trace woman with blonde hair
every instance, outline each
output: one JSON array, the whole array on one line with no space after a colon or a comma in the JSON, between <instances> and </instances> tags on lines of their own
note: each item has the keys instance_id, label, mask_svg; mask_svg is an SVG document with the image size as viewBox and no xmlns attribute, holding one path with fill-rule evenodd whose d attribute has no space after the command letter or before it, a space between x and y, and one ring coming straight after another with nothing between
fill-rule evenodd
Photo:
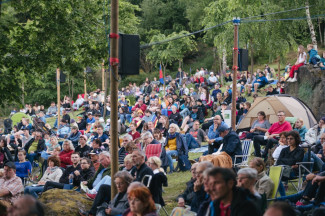
<instances>
[{"instance_id":1,"label":"woman with blonde hair","mask_svg":"<svg viewBox=\"0 0 325 216\"><path fill-rule=\"evenodd\" d=\"M167 177L164 171L161 167L162 162L161 162L160 158L156 156L153 156L149 158L147 163L149 167L153 170L154 176L153 174L152 179L149 186L149 189L152 195L154 202L160 204L161 206L165 206L165 204L162 195L162 186L168 186Z\"/></svg>"},{"instance_id":2,"label":"woman with blonde hair","mask_svg":"<svg viewBox=\"0 0 325 216\"><path fill-rule=\"evenodd\" d=\"M306 64L307 60L307 55L305 51L304 50L304 46L300 45L299 44L297 56L297 60L295 64L295 65L292 66L289 74L289 78L286 80L289 82L295 82L297 81L297 77L298 69L302 66Z\"/></svg>"},{"instance_id":3,"label":"woman with blonde hair","mask_svg":"<svg viewBox=\"0 0 325 216\"><path fill-rule=\"evenodd\" d=\"M307 129L306 126L305 126L302 118L298 118L295 123L294 128L294 130L298 132L300 136L302 142L306 141L305 140L305 134L307 133Z\"/></svg>"},{"instance_id":4,"label":"woman with blonde hair","mask_svg":"<svg viewBox=\"0 0 325 216\"><path fill-rule=\"evenodd\" d=\"M182 171L189 170L191 165L189 161L188 160L188 147L185 141L185 138L179 133L180 131L179 126L175 124L171 124L168 131L165 142L164 147L166 151L166 155L168 160L168 163L170 170L169 174L173 173L174 169L172 156L178 156L179 162L178 160L179 166L179 167Z\"/></svg>"}]
</instances>

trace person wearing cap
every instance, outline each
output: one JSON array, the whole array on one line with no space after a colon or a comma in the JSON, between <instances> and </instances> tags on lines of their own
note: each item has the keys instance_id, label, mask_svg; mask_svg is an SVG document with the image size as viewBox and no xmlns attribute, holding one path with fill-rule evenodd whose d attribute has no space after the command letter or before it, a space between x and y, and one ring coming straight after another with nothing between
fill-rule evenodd
<instances>
[{"instance_id":1,"label":"person wearing cap","mask_svg":"<svg viewBox=\"0 0 325 216\"><path fill-rule=\"evenodd\" d=\"M16 177L16 167L14 162L7 162L4 166L4 173L0 173L0 206L5 206L9 207L14 201L20 197L24 190L24 187L21 180L17 175Z\"/></svg>"},{"instance_id":2,"label":"person wearing cap","mask_svg":"<svg viewBox=\"0 0 325 216\"><path fill-rule=\"evenodd\" d=\"M214 86L218 81L217 77L215 76L213 72L210 72L210 77L208 79L208 85L210 86Z\"/></svg>"},{"instance_id":3,"label":"person wearing cap","mask_svg":"<svg viewBox=\"0 0 325 216\"><path fill-rule=\"evenodd\" d=\"M233 163L234 163L235 155L242 155L242 145L240 141L239 137L235 131L234 131L226 125L222 125L218 128L220 137L223 138L223 145L221 151L222 152L226 152L232 159ZM241 162L242 158L238 158L235 162Z\"/></svg>"},{"instance_id":4,"label":"person wearing cap","mask_svg":"<svg viewBox=\"0 0 325 216\"><path fill-rule=\"evenodd\" d=\"M92 123L90 124L95 123L95 118L93 116L92 112L88 112L87 114L88 118L86 120L87 123Z\"/></svg>"},{"instance_id":5,"label":"person wearing cap","mask_svg":"<svg viewBox=\"0 0 325 216\"><path fill-rule=\"evenodd\" d=\"M64 138L68 137L71 129L70 128L67 124L66 120L62 119L61 122L60 128L57 130L57 134L59 138Z\"/></svg>"},{"instance_id":6,"label":"person wearing cap","mask_svg":"<svg viewBox=\"0 0 325 216\"><path fill-rule=\"evenodd\" d=\"M79 145L75 148L75 152L78 152L81 158L82 157L88 157L88 155L91 150L90 145L89 147L86 143L88 138L86 137L88 136L82 135L81 135L79 139Z\"/></svg>"},{"instance_id":7,"label":"person wearing cap","mask_svg":"<svg viewBox=\"0 0 325 216\"><path fill-rule=\"evenodd\" d=\"M190 115L184 118L181 127L184 132L187 132L188 129L192 128L193 125L195 120L197 120L201 123L203 123L204 119L204 115L201 109L200 111L196 105L192 107L192 112L191 110Z\"/></svg>"},{"instance_id":8,"label":"person wearing cap","mask_svg":"<svg viewBox=\"0 0 325 216\"><path fill-rule=\"evenodd\" d=\"M228 126L228 125L222 121L222 119L220 115L215 115L215 117L213 119L213 124L209 127L208 136L208 154L211 154L216 150L214 149L218 150L223 139L220 135L220 130L221 126L229 127Z\"/></svg>"},{"instance_id":9,"label":"person wearing cap","mask_svg":"<svg viewBox=\"0 0 325 216\"><path fill-rule=\"evenodd\" d=\"M78 144L81 134L81 132L79 131L77 126L72 126L71 128L71 132L69 136L66 138L71 141L75 148L79 145Z\"/></svg>"},{"instance_id":10,"label":"person wearing cap","mask_svg":"<svg viewBox=\"0 0 325 216\"><path fill-rule=\"evenodd\" d=\"M193 96L195 100L196 98L197 100L198 96L197 92L195 92L193 87L191 87L190 90L189 96Z\"/></svg>"}]
</instances>

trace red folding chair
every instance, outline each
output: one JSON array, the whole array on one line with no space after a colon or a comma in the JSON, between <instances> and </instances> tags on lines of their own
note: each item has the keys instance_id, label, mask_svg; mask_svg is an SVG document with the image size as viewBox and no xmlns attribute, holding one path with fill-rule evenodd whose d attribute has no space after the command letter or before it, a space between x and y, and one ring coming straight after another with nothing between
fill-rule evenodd
<instances>
[{"instance_id":1,"label":"red folding chair","mask_svg":"<svg viewBox=\"0 0 325 216\"><path fill-rule=\"evenodd\" d=\"M146 146L146 150L145 153L147 157L147 159L148 159L153 156L156 156L160 158L162 151L162 144L150 144Z\"/></svg>"}]
</instances>

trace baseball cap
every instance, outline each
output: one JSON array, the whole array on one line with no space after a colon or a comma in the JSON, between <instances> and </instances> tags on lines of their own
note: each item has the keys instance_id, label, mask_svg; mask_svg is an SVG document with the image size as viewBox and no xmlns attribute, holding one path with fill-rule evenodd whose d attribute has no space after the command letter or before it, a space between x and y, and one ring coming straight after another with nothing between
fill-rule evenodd
<instances>
[{"instance_id":1,"label":"baseball cap","mask_svg":"<svg viewBox=\"0 0 325 216\"><path fill-rule=\"evenodd\" d=\"M80 138L82 137L83 138L87 141L87 139L88 139L86 135L81 135Z\"/></svg>"},{"instance_id":2,"label":"baseball cap","mask_svg":"<svg viewBox=\"0 0 325 216\"><path fill-rule=\"evenodd\" d=\"M88 112L87 115L92 115L92 112Z\"/></svg>"},{"instance_id":3,"label":"baseball cap","mask_svg":"<svg viewBox=\"0 0 325 216\"><path fill-rule=\"evenodd\" d=\"M221 125L218 129L219 132L223 132L227 130L229 130L229 128L227 126L223 125Z\"/></svg>"},{"instance_id":4,"label":"baseball cap","mask_svg":"<svg viewBox=\"0 0 325 216\"><path fill-rule=\"evenodd\" d=\"M7 162L7 164L6 162L4 166L6 166L12 169L15 169L16 171L16 167L14 162Z\"/></svg>"},{"instance_id":5,"label":"baseball cap","mask_svg":"<svg viewBox=\"0 0 325 216\"><path fill-rule=\"evenodd\" d=\"M222 102L221 105L228 105L227 102Z\"/></svg>"},{"instance_id":6,"label":"baseball cap","mask_svg":"<svg viewBox=\"0 0 325 216\"><path fill-rule=\"evenodd\" d=\"M93 155L98 155L103 151L100 149L94 149L88 154Z\"/></svg>"}]
</instances>

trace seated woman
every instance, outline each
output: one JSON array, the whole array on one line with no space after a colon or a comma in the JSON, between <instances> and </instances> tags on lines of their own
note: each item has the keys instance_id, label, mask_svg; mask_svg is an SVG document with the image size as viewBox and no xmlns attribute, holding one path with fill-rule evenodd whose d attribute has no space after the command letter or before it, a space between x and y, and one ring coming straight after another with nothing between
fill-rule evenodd
<instances>
[{"instance_id":1,"label":"seated woman","mask_svg":"<svg viewBox=\"0 0 325 216\"><path fill-rule=\"evenodd\" d=\"M271 126L270 122L266 119L266 115L264 111L259 111L257 114L257 120L254 121L251 127L250 132L247 136L248 139L254 139L252 138L256 135L264 135Z\"/></svg>"},{"instance_id":2,"label":"seated woman","mask_svg":"<svg viewBox=\"0 0 325 216\"><path fill-rule=\"evenodd\" d=\"M158 128L162 133L165 138L168 132L169 126L169 120L167 116L161 116L158 123L156 128Z\"/></svg>"},{"instance_id":3,"label":"seated woman","mask_svg":"<svg viewBox=\"0 0 325 216\"><path fill-rule=\"evenodd\" d=\"M133 163L132 154L129 154L124 158L123 171L126 171L130 173L131 175L131 172L134 166Z\"/></svg>"},{"instance_id":4,"label":"seated woman","mask_svg":"<svg viewBox=\"0 0 325 216\"><path fill-rule=\"evenodd\" d=\"M171 108L172 112L169 116L169 122L172 123L179 124L179 122L180 122L182 118L179 112L176 111L178 111L176 106L174 105L172 105Z\"/></svg>"},{"instance_id":5,"label":"seated woman","mask_svg":"<svg viewBox=\"0 0 325 216\"><path fill-rule=\"evenodd\" d=\"M135 188L131 190L128 194L128 199L130 207L130 208L126 210L123 214L123 216L133 215L144 216L157 216L155 204L152 198L152 196L149 190L145 187L138 187L140 188Z\"/></svg>"},{"instance_id":6,"label":"seated woman","mask_svg":"<svg viewBox=\"0 0 325 216\"><path fill-rule=\"evenodd\" d=\"M275 149L273 153L272 152L272 157L274 160L278 160L279 157L282 150L283 149L287 147L288 147L286 137L287 139L287 133L289 133L285 131L283 132L282 132L278 135L280 136L278 144L279 144Z\"/></svg>"},{"instance_id":7,"label":"seated woman","mask_svg":"<svg viewBox=\"0 0 325 216\"><path fill-rule=\"evenodd\" d=\"M307 133L307 129L306 126L305 126L302 118L298 118L295 123L294 128L293 130L297 131L299 134L302 142L306 141L305 140L305 134Z\"/></svg>"},{"instance_id":8,"label":"seated woman","mask_svg":"<svg viewBox=\"0 0 325 216\"><path fill-rule=\"evenodd\" d=\"M11 154L8 148L7 149L7 145L5 139L0 139L0 168L2 168L6 162L10 161L14 161L14 159L13 159Z\"/></svg>"},{"instance_id":9,"label":"seated woman","mask_svg":"<svg viewBox=\"0 0 325 216\"><path fill-rule=\"evenodd\" d=\"M59 180L63 173L60 167L60 160L59 158L55 156L52 156L48 158L48 167L43 175L43 176L39 182L38 181L37 185L27 186L24 191L24 194L29 194L36 198L38 198L38 193L42 192L44 188L45 183L48 181L59 182Z\"/></svg>"},{"instance_id":10,"label":"seated woman","mask_svg":"<svg viewBox=\"0 0 325 216\"><path fill-rule=\"evenodd\" d=\"M71 159L71 155L74 151L74 147L71 141L69 140L65 140L63 143L63 149L60 153L59 155L60 159L61 165L62 168L66 168L68 165L72 165Z\"/></svg>"},{"instance_id":11,"label":"seated woman","mask_svg":"<svg viewBox=\"0 0 325 216\"><path fill-rule=\"evenodd\" d=\"M179 156L177 157L183 156L188 157L188 148L183 137L179 134L180 130L179 127L175 124L170 124L169 129L164 146L168 160L168 164L170 169L169 173L173 173L174 169L172 156ZM185 165L183 168L183 164L179 163L181 165L180 168L186 170L190 169L190 165L189 161L185 159L184 161Z\"/></svg>"},{"instance_id":12,"label":"seated woman","mask_svg":"<svg viewBox=\"0 0 325 216\"><path fill-rule=\"evenodd\" d=\"M158 128L155 128L153 132L154 139L156 139L159 143L164 144L166 139L165 140L165 136L164 138L161 132Z\"/></svg>"},{"instance_id":13,"label":"seated woman","mask_svg":"<svg viewBox=\"0 0 325 216\"><path fill-rule=\"evenodd\" d=\"M279 157L276 163L276 165L284 165L288 168L283 168L291 170L286 172L289 174L283 176L282 180L287 180L296 176L297 176L298 168L297 162L302 162L304 157L304 149L300 147L299 146L299 145L301 141L300 137L297 131L291 131L287 133L287 137L288 147L284 148L281 152ZM281 196L285 196L285 189L281 181L279 188L279 192Z\"/></svg>"},{"instance_id":14,"label":"seated woman","mask_svg":"<svg viewBox=\"0 0 325 216\"><path fill-rule=\"evenodd\" d=\"M256 157L252 159L249 164L249 167L257 170L258 174L257 175L257 180L255 184L255 190L260 194L266 194L266 197L269 198L271 197L274 187L274 184L270 177L265 173L265 166L264 162L262 158L260 158Z\"/></svg>"},{"instance_id":15,"label":"seated woman","mask_svg":"<svg viewBox=\"0 0 325 216\"><path fill-rule=\"evenodd\" d=\"M161 161L157 156L153 156L149 158L147 163L150 168L152 169L154 174L150 183L149 189L152 195L154 202L160 204L161 206L165 206L165 203L162 196L162 190L163 192L162 186L168 186L167 177L164 171L161 167L162 162Z\"/></svg>"},{"instance_id":16,"label":"seated woman","mask_svg":"<svg viewBox=\"0 0 325 216\"><path fill-rule=\"evenodd\" d=\"M46 160L48 159L48 157L52 156L53 151L57 148L61 148L60 144L58 144L58 140L57 137L53 136L51 137L50 138L49 145L47 146L47 150L42 152L41 155L42 158Z\"/></svg>"},{"instance_id":17,"label":"seated woman","mask_svg":"<svg viewBox=\"0 0 325 216\"><path fill-rule=\"evenodd\" d=\"M129 172L125 171L118 171L114 176L114 183L116 184L117 192L118 192L114 198L108 203L104 202L98 209L96 215L102 216L109 215L122 215L129 207L128 199L127 194L127 189L133 180L133 178Z\"/></svg>"},{"instance_id":18,"label":"seated woman","mask_svg":"<svg viewBox=\"0 0 325 216\"><path fill-rule=\"evenodd\" d=\"M137 125L134 123L132 123L129 125L130 131L128 134L130 134L132 137L134 141L136 139L142 136L140 134L137 130Z\"/></svg>"},{"instance_id":19,"label":"seated woman","mask_svg":"<svg viewBox=\"0 0 325 216\"><path fill-rule=\"evenodd\" d=\"M231 105L232 99L232 98L229 92L227 91L225 91L224 94L223 98L223 102L226 102L228 106L230 103Z\"/></svg>"},{"instance_id":20,"label":"seated woman","mask_svg":"<svg viewBox=\"0 0 325 216\"><path fill-rule=\"evenodd\" d=\"M28 177L29 173L33 172L32 171L32 167L30 162L28 161L26 161L26 151L22 149L23 150L18 150L18 158L19 162L15 162L16 168L16 175L22 179L22 180L24 184L24 178L27 177Z\"/></svg>"}]
</instances>

